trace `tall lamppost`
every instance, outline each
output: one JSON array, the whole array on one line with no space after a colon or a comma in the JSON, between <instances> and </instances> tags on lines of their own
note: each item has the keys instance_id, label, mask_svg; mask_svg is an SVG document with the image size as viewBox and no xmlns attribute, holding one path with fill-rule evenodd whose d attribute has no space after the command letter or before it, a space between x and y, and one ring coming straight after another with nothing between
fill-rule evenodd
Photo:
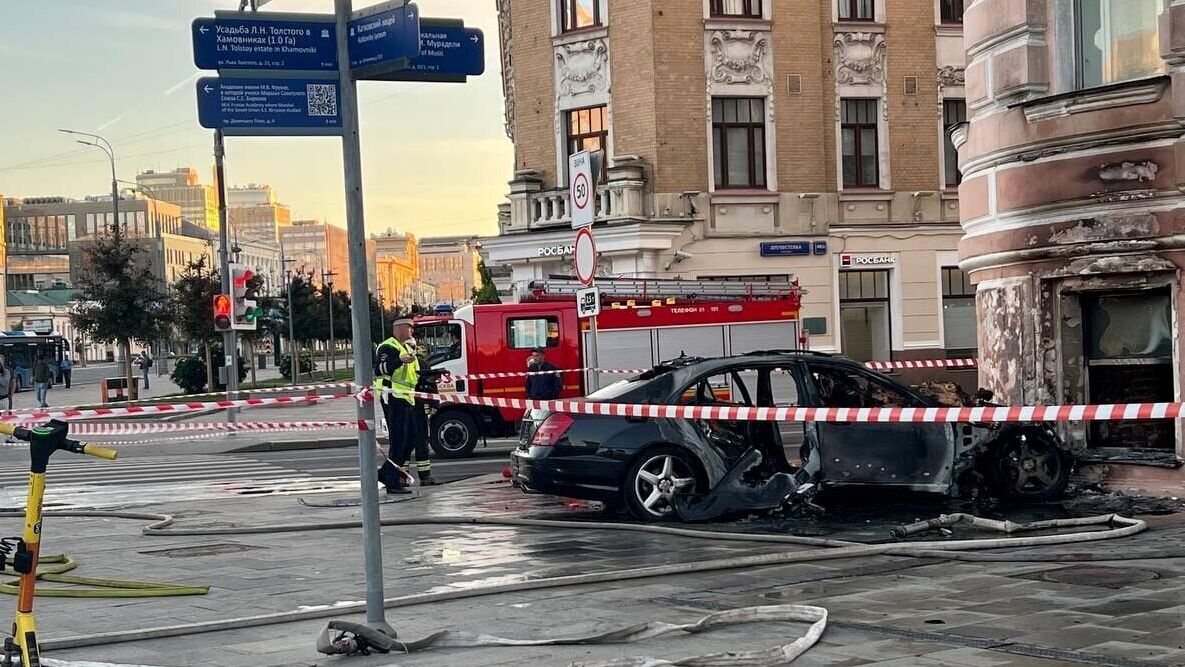
<instances>
[{"instance_id":1,"label":"tall lamppost","mask_svg":"<svg viewBox=\"0 0 1185 667\"><path fill-rule=\"evenodd\" d=\"M119 209L118 180L116 174L116 169L114 153L111 144L100 135L68 129L59 129L60 132L73 135L88 137L90 140L76 139L77 143L98 148L108 156L111 170L111 181L113 209L115 229L118 233L120 223L119 216Z\"/></svg>"},{"instance_id":2,"label":"tall lamppost","mask_svg":"<svg viewBox=\"0 0 1185 667\"><path fill-rule=\"evenodd\" d=\"M334 382L335 370L336 351L333 313L334 307L333 285L332 278L337 275L334 271L322 271L322 279L323 285L327 292L328 310L329 342L328 342L330 353L329 371L330 373L330 382Z\"/></svg>"},{"instance_id":3,"label":"tall lamppost","mask_svg":"<svg viewBox=\"0 0 1185 667\"><path fill-rule=\"evenodd\" d=\"M288 267L288 263L293 263L297 260L284 257L283 245L281 248L281 263L285 278L289 335L289 350L291 370L290 383L295 386L298 380L299 363L294 332L294 317L292 295L292 288L293 276Z\"/></svg>"}]
</instances>

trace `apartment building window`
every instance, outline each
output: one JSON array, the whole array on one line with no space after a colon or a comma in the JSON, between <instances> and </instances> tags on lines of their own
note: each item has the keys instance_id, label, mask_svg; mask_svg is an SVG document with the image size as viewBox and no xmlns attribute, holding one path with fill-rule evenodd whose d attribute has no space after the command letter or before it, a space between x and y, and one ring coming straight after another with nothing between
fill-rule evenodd
<instances>
[{"instance_id":1,"label":"apartment building window","mask_svg":"<svg viewBox=\"0 0 1185 667\"><path fill-rule=\"evenodd\" d=\"M959 185L962 179L962 175L958 168L958 155L950 135L951 129L961 123L965 122L967 118L966 103L964 99L944 99L943 105L944 172L945 186L949 188Z\"/></svg>"},{"instance_id":2,"label":"apartment building window","mask_svg":"<svg viewBox=\"0 0 1185 667\"><path fill-rule=\"evenodd\" d=\"M973 354L977 347L977 320L975 304L975 287L971 284L967 275L957 267L941 267L943 324L944 328L944 347L950 352L954 352L956 356L965 356Z\"/></svg>"},{"instance_id":3,"label":"apartment building window","mask_svg":"<svg viewBox=\"0 0 1185 667\"><path fill-rule=\"evenodd\" d=\"M567 118L568 156L583 151L608 150L608 127L606 113L606 107L602 105L594 107L568 111ZM600 177L601 183L605 180L608 159L602 160Z\"/></svg>"},{"instance_id":4,"label":"apartment building window","mask_svg":"<svg viewBox=\"0 0 1185 667\"><path fill-rule=\"evenodd\" d=\"M602 25L602 0L559 0L562 32L568 32Z\"/></svg>"},{"instance_id":5,"label":"apartment building window","mask_svg":"<svg viewBox=\"0 0 1185 667\"><path fill-rule=\"evenodd\" d=\"M710 12L713 17L727 17L762 18L762 0L711 0L710 7Z\"/></svg>"},{"instance_id":6,"label":"apartment building window","mask_svg":"<svg viewBox=\"0 0 1185 667\"><path fill-rule=\"evenodd\" d=\"M874 6L875 0L838 0L839 4L839 16L840 20L849 20L872 21L875 17Z\"/></svg>"},{"instance_id":7,"label":"apartment building window","mask_svg":"<svg viewBox=\"0 0 1185 667\"><path fill-rule=\"evenodd\" d=\"M1159 74L1165 72L1165 64L1159 53L1158 16L1162 8L1162 0L1076 0L1077 40L1079 83L1082 87L1092 87Z\"/></svg>"},{"instance_id":8,"label":"apartment building window","mask_svg":"<svg viewBox=\"0 0 1185 667\"><path fill-rule=\"evenodd\" d=\"M712 98L712 121L715 182L718 189L739 188L764 188L766 183L764 98Z\"/></svg>"},{"instance_id":9,"label":"apartment building window","mask_svg":"<svg viewBox=\"0 0 1185 667\"><path fill-rule=\"evenodd\" d=\"M945 24L962 24L964 13L964 0L940 0L941 22Z\"/></svg>"},{"instance_id":10,"label":"apartment building window","mask_svg":"<svg viewBox=\"0 0 1185 667\"><path fill-rule=\"evenodd\" d=\"M877 107L879 99L841 99L841 134L843 186L848 187L879 187Z\"/></svg>"}]
</instances>

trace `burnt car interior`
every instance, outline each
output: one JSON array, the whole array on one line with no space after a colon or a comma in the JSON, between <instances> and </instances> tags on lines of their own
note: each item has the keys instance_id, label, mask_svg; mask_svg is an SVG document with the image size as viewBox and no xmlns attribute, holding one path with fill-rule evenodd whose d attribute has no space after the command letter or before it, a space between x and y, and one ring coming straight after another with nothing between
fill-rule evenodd
<instances>
[{"instance_id":1,"label":"burnt car interior","mask_svg":"<svg viewBox=\"0 0 1185 667\"><path fill-rule=\"evenodd\" d=\"M793 375L779 369L754 367L735 369L701 377L682 392L683 405L730 407L771 407L789 405L794 403L775 403L770 378L776 370L790 383L794 383ZM783 443L782 424L776 422L754 421L738 421L719 419L700 419L695 423L705 437L722 455L729 464L735 464L751 447L758 450L771 471L794 472L785 452L787 446L799 447L801 438L797 442ZM801 433L802 424L788 424Z\"/></svg>"}]
</instances>

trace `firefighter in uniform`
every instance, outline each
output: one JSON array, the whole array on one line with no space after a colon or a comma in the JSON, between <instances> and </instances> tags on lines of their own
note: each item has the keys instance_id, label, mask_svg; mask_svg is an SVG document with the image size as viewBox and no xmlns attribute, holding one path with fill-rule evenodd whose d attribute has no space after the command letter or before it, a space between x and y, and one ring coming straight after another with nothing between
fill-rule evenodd
<instances>
[{"instance_id":1,"label":"firefighter in uniform","mask_svg":"<svg viewBox=\"0 0 1185 667\"><path fill-rule=\"evenodd\" d=\"M401 473L391 462L407 460L417 428L414 418L415 399L413 395L418 379L419 361L407 344L412 335L412 320L402 317L393 323L392 336L381 343L378 348L375 361L376 388L388 427L390 443L388 460L379 469L379 480L386 488L388 494L407 494L411 491L404 487Z\"/></svg>"},{"instance_id":2,"label":"firefighter in uniform","mask_svg":"<svg viewBox=\"0 0 1185 667\"><path fill-rule=\"evenodd\" d=\"M405 451L404 459L400 462L405 470L410 470L410 457L414 450L417 472L421 486L431 486L436 484L431 475L431 457L428 443L429 431L429 416L433 406L427 401L416 398L413 407L411 441ZM434 393L438 390L435 384L436 374L432 373L430 367L424 357L426 351L421 349L413 337L406 344L411 353L417 356L417 391L425 393Z\"/></svg>"}]
</instances>

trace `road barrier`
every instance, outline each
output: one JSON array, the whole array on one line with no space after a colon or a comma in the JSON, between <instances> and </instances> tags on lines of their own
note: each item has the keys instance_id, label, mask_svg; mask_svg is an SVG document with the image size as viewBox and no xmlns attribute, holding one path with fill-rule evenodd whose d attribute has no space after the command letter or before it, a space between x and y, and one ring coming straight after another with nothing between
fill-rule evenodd
<instances>
[{"instance_id":1,"label":"road barrier","mask_svg":"<svg viewBox=\"0 0 1185 667\"><path fill-rule=\"evenodd\" d=\"M333 400L354 397L354 393L338 393L334 394L321 394L286 397L258 398L168 404L134 405L123 407L44 410L20 414L14 414L6 418L10 421L27 422L38 422L53 419L73 420L82 419L94 419L140 415L169 414L182 414L214 409L243 408L298 404L311 404Z\"/></svg>"},{"instance_id":2,"label":"road barrier","mask_svg":"<svg viewBox=\"0 0 1185 667\"><path fill-rule=\"evenodd\" d=\"M744 421L924 423L933 422L1048 422L1176 419L1185 415L1185 402L1084 405L945 407L894 407L872 408L822 407L758 407L632 404L563 400L542 401L512 398L411 392L415 397L434 402L465 404L516 410L534 409L573 414L643 418ZM365 389L358 397L363 400L371 399L374 393ZM398 390L384 389L382 394L399 394Z\"/></svg>"}]
</instances>

